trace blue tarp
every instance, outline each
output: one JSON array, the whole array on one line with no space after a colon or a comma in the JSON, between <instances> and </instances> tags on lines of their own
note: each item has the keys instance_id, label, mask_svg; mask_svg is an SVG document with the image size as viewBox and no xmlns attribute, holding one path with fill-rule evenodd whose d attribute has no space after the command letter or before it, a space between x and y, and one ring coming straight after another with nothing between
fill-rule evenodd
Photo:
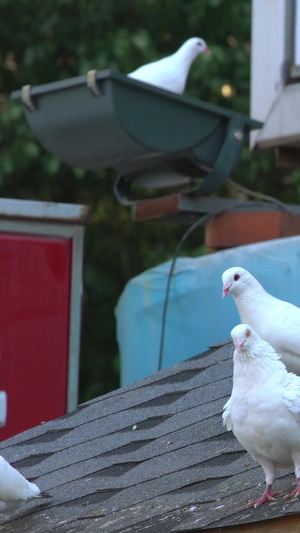
<instances>
[{"instance_id":1,"label":"blue tarp","mask_svg":"<svg viewBox=\"0 0 300 533\"><path fill-rule=\"evenodd\" d=\"M276 296L300 306L300 237L297 236L228 249L196 258L181 257L177 259L171 283L167 313L163 357L163 368L172 365L205 351L210 345L230 337L230 331L240 320L231 294L223 301L221 276L224 270L233 266L241 266L250 271L262 284L267 291ZM116 307L117 333L121 359L121 382L122 386L158 371L158 364L162 317L168 274L171 262L169 261L146 271L130 280L127 284Z\"/></svg>"}]
</instances>

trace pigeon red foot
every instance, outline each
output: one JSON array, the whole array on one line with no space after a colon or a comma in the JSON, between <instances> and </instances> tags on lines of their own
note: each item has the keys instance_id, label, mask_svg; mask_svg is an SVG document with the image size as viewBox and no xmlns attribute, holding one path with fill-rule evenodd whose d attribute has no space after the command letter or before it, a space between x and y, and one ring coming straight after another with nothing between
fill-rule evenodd
<instances>
[{"instance_id":1,"label":"pigeon red foot","mask_svg":"<svg viewBox=\"0 0 300 533\"><path fill-rule=\"evenodd\" d=\"M290 493L285 495L284 498L284 499L294 497L298 497L300 494L300 478L298 478L297 481L297 485L295 489L295 490Z\"/></svg>"},{"instance_id":2,"label":"pigeon red foot","mask_svg":"<svg viewBox=\"0 0 300 533\"><path fill-rule=\"evenodd\" d=\"M266 489L261 497L258 499L248 503L247 506L254 506L254 508L257 508L258 507L267 501L275 501L277 500L273 497L275 496L279 493L277 492L271 492L272 485L267 485Z\"/></svg>"}]
</instances>

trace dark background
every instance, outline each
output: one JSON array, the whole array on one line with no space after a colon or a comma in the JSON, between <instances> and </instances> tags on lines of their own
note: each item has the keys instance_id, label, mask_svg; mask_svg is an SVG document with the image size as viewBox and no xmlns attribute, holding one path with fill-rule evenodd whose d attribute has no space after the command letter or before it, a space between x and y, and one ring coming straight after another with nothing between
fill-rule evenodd
<instances>
[{"instance_id":1,"label":"dark background","mask_svg":"<svg viewBox=\"0 0 300 533\"><path fill-rule=\"evenodd\" d=\"M80 384L80 402L104 393L119 386L119 360L116 339L114 308L127 281L137 274L170 258L186 228L180 225L154 222L132 223L128 209L118 204L113 193L114 172L104 170L93 172L68 167L44 150L34 138L26 122L21 104L10 102L10 93L26 84L37 85L85 74L90 69L111 69L126 73L145 63L173 53L186 39L195 36L204 38L212 51L211 55L201 55L193 62L185 93L219 105L249 114L251 34L251 4L248 0L111 0L0 0L0 197L89 204L92 208L92 221L86 229L84 264L84 292ZM254 190L277 196L281 200L295 202L299 199L300 173L275 168L273 154L265 154L252 158L246 146L237 170L231 178ZM202 229L198 229L189 239L182 251L182 255L199 255L204 252ZM226 196L237 196L236 190L230 186L225 186L217 193ZM222 96L222 86L230 84L233 96L226 98Z\"/></svg>"}]
</instances>

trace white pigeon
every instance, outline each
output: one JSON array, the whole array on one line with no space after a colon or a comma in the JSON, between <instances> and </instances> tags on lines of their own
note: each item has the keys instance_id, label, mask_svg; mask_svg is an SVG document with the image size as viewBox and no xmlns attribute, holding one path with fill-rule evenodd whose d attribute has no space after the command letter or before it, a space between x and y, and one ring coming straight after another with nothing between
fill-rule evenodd
<instances>
[{"instance_id":1,"label":"white pigeon","mask_svg":"<svg viewBox=\"0 0 300 533\"><path fill-rule=\"evenodd\" d=\"M25 501L34 498L50 498L51 496L47 493L40 490L36 484L30 482L1 456L0 457L0 513L12 511L18 508Z\"/></svg>"},{"instance_id":2,"label":"white pigeon","mask_svg":"<svg viewBox=\"0 0 300 533\"><path fill-rule=\"evenodd\" d=\"M272 485L276 476L276 469L294 466L297 483L296 489L285 497L300 496L300 378L292 373L288 373L279 356L270 344L261 339L251 326L245 324L241 324L232 329L231 336L236 347L233 356L234 364L232 396L224 406L223 421L228 430L232 430L235 436L246 450L259 462L265 472L266 480L266 489L260 498L247 504L257 507L269 500L274 500L276 493L272 493Z\"/></svg>"},{"instance_id":3,"label":"white pigeon","mask_svg":"<svg viewBox=\"0 0 300 533\"><path fill-rule=\"evenodd\" d=\"M207 45L203 39L196 37L194 37L189 39L173 54L157 61L152 62L142 66L136 70L128 74L128 76L138 80L179 94L183 93L191 65L195 58L201 53L211 53Z\"/></svg>"},{"instance_id":4,"label":"white pigeon","mask_svg":"<svg viewBox=\"0 0 300 533\"><path fill-rule=\"evenodd\" d=\"M277 353L281 355L283 363L286 365L288 371L294 372L300 376L300 309L292 304L274 297L265 291L261 284L246 270L240 267L233 267L225 271L222 276L223 286L223 299L229 292L233 296L239 312L241 322L248 324L266 341L271 344Z\"/></svg>"}]
</instances>

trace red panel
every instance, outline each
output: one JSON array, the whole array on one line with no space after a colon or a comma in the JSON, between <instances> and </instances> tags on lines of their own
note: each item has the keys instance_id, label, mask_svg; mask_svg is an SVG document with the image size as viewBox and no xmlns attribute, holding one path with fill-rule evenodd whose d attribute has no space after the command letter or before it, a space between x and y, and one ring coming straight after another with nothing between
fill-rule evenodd
<instances>
[{"instance_id":1,"label":"red panel","mask_svg":"<svg viewBox=\"0 0 300 533\"><path fill-rule=\"evenodd\" d=\"M6 426L0 429L0 441L29 428L62 415L66 412L68 345L70 290L72 240L68 239L1 233L0 239L0 390L5 390L8 398L8 413Z\"/></svg>"}]
</instances>

